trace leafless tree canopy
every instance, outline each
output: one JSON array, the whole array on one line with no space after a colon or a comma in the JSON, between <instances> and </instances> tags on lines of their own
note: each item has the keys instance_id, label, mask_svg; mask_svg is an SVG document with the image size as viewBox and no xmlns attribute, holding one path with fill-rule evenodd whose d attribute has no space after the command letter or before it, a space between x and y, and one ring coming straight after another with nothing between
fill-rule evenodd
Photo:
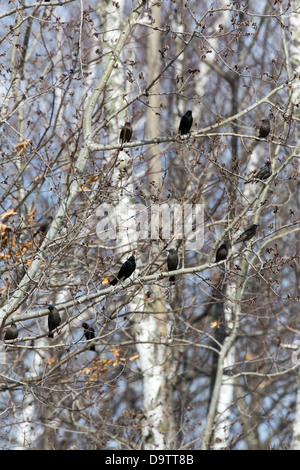
<instances>
[{"instance_id":1,"label":"leafless tree canopy","mask_svg":"<svg viewBox=\"0 0 300 470\"><path fill-rule=\"evenodd\" d=\"M2 0L0 16L0 88L1 100L0 123L1 154L0 167L0 338L0 449L161 449L300 449L299 221L300 73L300 14L298 1L179 0L59 1ZM114 286L110 282L130 255L135 257L137 270ZM167 259L169 249L176 249L180 260L174 282L170 283ZM62 321L48 338L48 306L56 307ZM180 119L190 109L194 119L189 134L178 134ZM255 235L241 243L233 244L251 224L259 224ZM192 210L193 245L182 222L188 210ZM262 119L270 120L270 134L258 139ZM120 132L125 123L131 123L133 135L120 141ZM12 323L18 327L17 339L3 340ZM225 242L229 250L216 265L216 251ZM272 174L257 173L269 161Z\"/></svg>"}]
</instances>

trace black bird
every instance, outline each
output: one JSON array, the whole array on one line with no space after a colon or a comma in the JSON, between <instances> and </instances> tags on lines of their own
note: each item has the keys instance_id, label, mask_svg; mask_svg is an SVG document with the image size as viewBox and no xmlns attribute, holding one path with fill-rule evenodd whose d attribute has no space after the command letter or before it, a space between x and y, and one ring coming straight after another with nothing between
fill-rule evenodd
<instances>
[{"instance_id":1,"label":"black bird","mask_svg":"<svg viewBox=\"0 0 300 470\"><path fill-rule=\"evenodd\" d=\"M91 340L95 338L95 332L94 328L90 326L86 323L84 323L83 322L82 327L85 331L85 333L84 334L87 340ZM96 352L95 346L93 344L89 349Z\"/></svg>"},{"instance_id":2,"label":"black bird","mask_svg":"<svg viewBox=\"0 0 300 470\"><path fill-rule=\"evenodd\" d=\"M61 318L59 313L55 306L49 306L48 309L49 309L48 320L48 324L49 332L48 336L49 338L53 338L53 330L54 330L59 326L61 322Z\"/></svg>"},{"instance_id":3,"label":"black bird","mask_svg":"<svg viewBox=\"0 0 300 470\"><path fill-rule=\"evenodd\" d=\"M135 257L134 256L130 256L130 257L121 267L117 276L111 282L110 280L110 285L114 286L115 285L121 280L125 280L135 271L136 267Z\"/></svg>"},{"instance_id":4,"label":"black bird","mask_svg":"<svg viewBox=\"0 0 300 470\"><path fill-rule=\"evenodd\" d=\"M261 119L262 123L259 130L259 134L258 137L261 138L265 138L269 135L270 131L270 123L269 119Z\"/></svg>"},{"instance_id":5,"label":"black bird","mask_svg":"<svg viewBox=\"0 0 300 470\"><path fill-rule=\"evenodd\" d=\"M167 260L167 263L168 271L173 271L177 269L179 258L178 260L178 255L175 249L170 249L169 252ZM169 282L172 283L176 282L175 281L175 276L170 276L169 278Z\"/></svg>"},{"instance_id":6,"label":"black bird","mask_svg":"<svg viewBox=\"0 0 300 470\"><path fill-rule=\"evenodd\" d=\"M251 239L255 236L257 228L260 225L258 224L252 224L249 228L242 233L234 243L235 244L242 242L245 242Z\"/></svg>"},{"instance_id":7,"label":"black bird","mask_svg":"<svg viewBox=\"0 0 300 470\"><path fill-rule=\"evenodd\" d=\"M188 134L191 128L193 122L192 111L190 110L188 110L181 119L179 127L178 133L182 135L187 134Z\"/></svg>"},{"instance_id":8,"label":"black bird","mask_svg":"<svg viewBox=\"0 0 300 470\"><path fill-rule=\"evenodd\" d=\"M4 338L4 340L12 340L17 338L18 336L18 330L16 324L12 323L11 325L6 331Z\"/></svg>"},{"instance_id":9,"label":"black bird","mask_svg":"<svg viewBox=\"0 0 300 470\"><path fill-rule=\"evenodd\" d=\"M220 245L221 246L217 249L216 256L216 261L214 262L218 262L226 259L228 255L228 247L226 243L224 243Z\"/></svg>"},{"instance_id":10,"label":"black bird","mask_svg":"<svg viewBox=\"0 0 300 470\"><path fill-rule=\"evenodd\" d=\"M244 183L247 184L254 181L252 180L254 179L259 180L265 180L269 178L271 176L272 172L271 167L271 163L268 161L266 161L264 166L252 177L254 178ZM258 182L257 180L256 182Z\"/></svg>"},{"instance_id":11,"label":"black bird","mask_svg":"<svg viewBox=\"0 0 300 470\"><path fill-rule=\"evenodd\" d=\"M42 234L45 235L47 233L48 229L51 224L53 220L53 218L52 216L48 216L47 220L43 223L35 233L33 236L34 237L38 235L38 234Z\"/></svg>"},{"instance_id":12,"label":"black bird","mask_svg":"<svg viewBox=\"0 0 300 470\"><path fill-rule=\"evenodd\" d=\"M133 130L130 122L125 122L125 124L121 130L120 135L120 143L129 142L132 136Z\"/></svg>"}]
</instances>

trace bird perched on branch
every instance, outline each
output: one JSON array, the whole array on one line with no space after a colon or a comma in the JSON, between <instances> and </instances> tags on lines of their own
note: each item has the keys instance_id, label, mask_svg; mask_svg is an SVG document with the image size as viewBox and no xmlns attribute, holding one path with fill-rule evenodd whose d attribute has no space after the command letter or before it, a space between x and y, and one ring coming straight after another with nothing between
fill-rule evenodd
<instances>
[{"instance_id":1,"label":"bird perched on branch","mask_svg":"<svg viewBox=\"0 0 300 470\"><path fill-rule=\"evenodd\" d=\"M189 110L182 116L180 123L178 133L182 135L187 134L188 134L191 128L193 121L192 112L193 111Z\"/></svg>"},{"instance_id":2,"label":"bird perched on branch","mask_svg":"<svg viewBox=\"0 0 300 470\"><path fill-rule=\"evenodd\" d=\"M130 122L125 122L125 124L122 128L120 134L120 141L122 144L126 142L129 142L132 136L133 130Z\"/></svg>"},{"instance_id":3,"label":"bird perched on branch","mask_svg":"<svg viewBox=\"0 0 300 470\"><path fill-rule=\"evenodd\" d=\"M118 275L111 282L110 280L110 285L114 286L115 285L121 280L126 280L135 271L136 267L135 257L134 256L130 256L128 260L124 262L119 271Z\"/></svg>"},{"instance_id":4,"label":"bird perched on branch","mask_svg":"<svg viewBox=\"0 0 300 470\"><path fill-rule=\"evenodd\" d=\"M85 331L84 334L87 340L91 340L95 338L95 332L94 328L90 326L86 323L84 323L83 322L82 327ZM96 352L95 346L93 344L89 349Z\"/></svg>"},{"instance_id":5,"label":"bird perched on branch","mask_svg":"<svg viewBox=\"0 0 300 470\"><path fill-rule=\"evenodd\" d=\"M216 256L216 263L220 261L224 260L227 258L229 250L226 242L222 243L224 244L219 245L221 246L217 249Z\"/></svg>"},{"instance_id":6,"label":"bird perched on branch","mask_svg":"<svg viewBox=\"0 0 300 470\"><path fill-rule=\"evenodd\" d=\"M58 311L55 307L51 305L51 306L48 307L49 311L48 318L48 324L49 332L48 336L49 338L53 338L54 335L53 332L60 324L61 323L61 319L60 315Z\"/></svg>"},{"instance_id":7,"label":"bird perched on branch","mask_svg":"<svg viewBox=\"0 0 300 470\"><path fill-rule=\"evenodd\" d=\"M251 239L255 236L257 228L260 225L258 224L252 224L249 228L242 233L234 243L235 244L242 242L245 242Z\"/></svg>"},{"instance_id":8,"label":"bird perched on branch","mask_svg":"<svg viewBox=\"0 0 300 470\"><path fill-rule=\"evenodd\" d=\"M261 121L262 123L260 127L259 132L258 138L265 138L269 135L270 131L270 123L269 119L262 119ZM256 140L258 140L257 138Z\"/></svg>"},{"instance_id":9,"label":"bird perched on branch","mask_svg":"<svg viewBox=\"0 0 300 470\"><path fill-rule=\"evenodd\" d=\"M244 183L247 184L253 182L253 180L264 180L268 179L271 175L272 174L271 165L270 161L266 161L264 166L249 180ZM260 181L255 181L258 182Z\"/></svg>"},{"instance_id":10,"label":"bird perched on branch","mask_svg":"<svg viewBox=\"0 0 300 470\"><path fill-rule=\"evenodd\" d=\"M17 338L18 336L18 330L16 324L12 323L10 327L6 330L4 338L5 342L7 340L12 340Z\"/></svg>"},{"instance_id":11,"label":"bird perched on branch","mask_svg":"<svg viewBox=\"0 0 300 470\"><path fill-rule=\"evenodd\" d=\"M167 260L167 263L168 271L173 271L177 269L179 260L178 255L175 249L170 249L169 252ZM170 276L169 278L169 282L172 283L176 282L175 281L175 276Z\"/></svg>"},{"instance_id":12,"label":"bird perched on branch","mask_svg":"<svg viewBox=\"0 0 300 470\"><path fill-rule=\"evenodd\" d=\"M53 220L53 218L52 216L48 216L46 221L42 223L42 224L38 229L33 236L34 237L38 235L39 234L45 235L47 232Z\"/></svg>"}]
</instances>

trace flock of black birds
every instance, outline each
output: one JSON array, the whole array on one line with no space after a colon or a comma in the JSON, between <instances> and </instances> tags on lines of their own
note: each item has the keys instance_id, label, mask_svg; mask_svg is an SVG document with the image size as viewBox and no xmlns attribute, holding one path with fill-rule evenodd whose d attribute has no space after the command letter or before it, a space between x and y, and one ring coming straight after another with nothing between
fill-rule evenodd
<instances>
[{"instance_id":1,"label":"flock of black birds","mask_svg":"<svg viewBox=\"0 0 300 470\"><path fill-rule=\"evenodd\" d=\"M245 184L267 180L272 174L270 161L266 161L263 167L257 171L257 172L252 178L245 182ZM178 134L185 135L189 133L193 123L192 111L188 110L181 118L178 130ZM117 278L110 282L111 285L116 285L124 272L130 273L122 278L126 279L131 275L135 268L135 259L134 262L134 269L131 271L133 264L131 257L121 268ZM233 244L235 244L248 241L255 236L258 224L252 224L249 228L244 231ZM133 130L130 122L126 122L122 128L120 134L120 143L129 142L133 134ZM216 253L216 262L224 261L227 257L229 252L230 244L227 240L219 247ZM171 271L176 270L178 265L178 255L175 249L170 249L167 261L168 270ZM262 124L259 129L259 134L257 140L268 137L271 128L269 119L261 119ZM174 284L175 276L170 276L169 282Z\"/></svg>"},{"instance_id":2,"label":"flock of black birds","mask_svg":"<svg viewBox=\"0 0 300 470\"><path fill-rule=\"evenodd\" d=\"M258 225L260 224L253 224L243 232L232 245L239 243L248 241L254 237L256 233ZM230 246L230 242L226 240L220 246L217 250L216 254L216 258L215 263L226 260L228 255Z\"/></svg>"},{"instance_id":3,"label":"flock of black birds","mask_svg":"<svg viewBox=\"0 0 300 470\"><path fill-rule=\"evenodd\" d=\"M192 126L193 120L192 111L188 110L181 118L178 131L178 134L183 135L184 135L188 134ZM121 129L119 139L121 143L122 144L130 141L132 137L133 133L133 129L131 124L128 120Z\"/></svg>"},{"instance_id":4,"label":"flock of black birds","mask_svg":"<svg viewBox=\"0 0 300 470\"><path fill-rule=\"evenodd\" d=\"M130 277L136 269L136 263L135 258L132 254L122 265L117 275L110 281L110 285L114 286ZM53 339L55 330L56 332L61 322L61 318L59 312L55 306L50 304L48 318L48 337ZM193 120L192 111L188 110L182 117L179 125L178 134L183 135L188 134L192 126ZM245 184L255 181L256 182L267 180L271 175L271 163L267 160L264 166L248 181ZM239 243L248 241L255 236L259 224L251 224L237 239L232 245ZM226 260L229 253L230 243L227 239L217 248L215 263ZM179 259L177 251L173 248L168 251L167 264L168 271L173 271L177 270ZM120 141L122 144L131 140L133 131L130 121L125 123L120 132ZM10 327L5 331L4 341L15 340L18 336L18 330L16 324L12 323ZM263 119L259 131L258 138L266 138L270 132L270 121L267 119ZM85 322L81 325L84 331L85 338L89 341L95 338L95 330ZM34 237L39 233L45 235L49 227L53 220L53 216L49 216L46 222L41 225L34 235ZM170 285L175 283L175 276L169 276ZM96 351L95 346L93 345L88 348L92 351Z\"/></svg>"},{"instance_id":5,"label":"flock of black birds","mask_svg":"<svg viewBox=\"0 0 300 470\"><path fill-rule=\"evenodd\" d=\"M48 318L48 331L49 329L48 335L49 339L54 337L54 333L57 329L61 323L61 318L59 312L55 306L51 305L47 307L49 311ZM4 338L5 341L13 340L18 337L18 330L16 324L12 323L10 327L6 330ZM84 330L84 334L87 340L89 341L95 338L95 332L94 328L90 326L85 322L81 325ZM95 346L91 345L89 349L92 351L96 352Z\"/></svg>"}]
</instances>

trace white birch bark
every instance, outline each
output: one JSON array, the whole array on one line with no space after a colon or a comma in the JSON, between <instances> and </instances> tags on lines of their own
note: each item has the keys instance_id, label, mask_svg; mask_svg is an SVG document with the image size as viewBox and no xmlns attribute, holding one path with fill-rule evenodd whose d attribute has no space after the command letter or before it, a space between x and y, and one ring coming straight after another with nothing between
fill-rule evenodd
<instances>
[{"instance_id":1,"label":"white birch bark","mask_svg":"<svg viewBox=\"0 0 300 470\"><path fill-rule=\"evenodd\" d=\"M230 413L230 406L232 405L234 396L234 382L230 376L230 372L231 368L235 361L235 350L234 345L228 352L224 359L223 368L227 371L229 371L229 375L223 372L223 376L222 383L220 389L219 399L217 409L217 422L215 427L214 440L214 444L213 446L214 450L220 450L226 448L226 447L231 426Z\"/></svg>"},{"instance_id":2,"label":"white birch bark","mask_svg":"<svg viewBox=\"0 0 300 470\"><path fill-rule=\"evenodd\" d=\"M174 370L170 361L171 352L167 345L169 340L173 322L173 315L170 308L163 300L165 296L161 286L151 286L151 296L154 300L144 301L144 314L135 316L133 326L137 343L136 347L139 353L139 363L143 378L143 410L146 420L143 429L143 449L148 450L159 450L170 449L174 440L174 427L172 408L172 387L171 387ZM161 187L161 172L162 172L159 146L154 144L147 149L148 167L148 190L159 198ZM152 138L160 134L159 123L160 85L157 81L152 89L146 114L146 138ZM160 74L160 62L157 58L161 38L159 31L153 31L149 36L147 54L148 82L152 82ZM157 5L152 5L152 16L155 20L155 27L160 28L161 24L161 8ZM150 247L150 256L152 260L159 255L160 245L156 243ZM156 183L153 188L152 182Z\"/></svg>"},{"instance_id":3,"label":"white birch bark","mask_svg":"<svg viewBox=\"0 0 300 470\"><path fill-rule=\"evenodd\" d=\"M230 415L230 408L233 402L234 394L234 382L230 377L231 369L235 362L235 348L232 344L231 350L230 348L224 358L223 365L223 375L219 393L219 397L216 412L216 418L213 448L216 450L220 450L226 447L231 426ZM233 323L236 314L235 310L236 306L235 300L236 298L236 287L235 283L229 283L226 289L226 298L224 308L224 315L226 323L226 328L232 333Z\"/></svg>"},{"instance_id":4,"label":"white birch bark","mask_svg":"<svg viewBox=\"0 0 300 470\"><path fill-rule=\"evenodd\" d=\"M145 304L143 318L139 315L135 320L134 329L137 342L137 348L140 358L139 362L141 371L143 375L143 410L146 417L146 422L143 428L143 449L148 450L159 450L170 449L172 444L172 436L174 439L174 424L170 418L172 411L172 405L171 398L168 393L168 383L173 383L169 380L174 371L166 365L167 354L171 353L167 345L170 335L170 326L172 323L164 314L165 320L159 325L158 311L149 304ZM168 329L165 335L160 334L160 328L165 324Z\"/></svg>"}]
</instances>

